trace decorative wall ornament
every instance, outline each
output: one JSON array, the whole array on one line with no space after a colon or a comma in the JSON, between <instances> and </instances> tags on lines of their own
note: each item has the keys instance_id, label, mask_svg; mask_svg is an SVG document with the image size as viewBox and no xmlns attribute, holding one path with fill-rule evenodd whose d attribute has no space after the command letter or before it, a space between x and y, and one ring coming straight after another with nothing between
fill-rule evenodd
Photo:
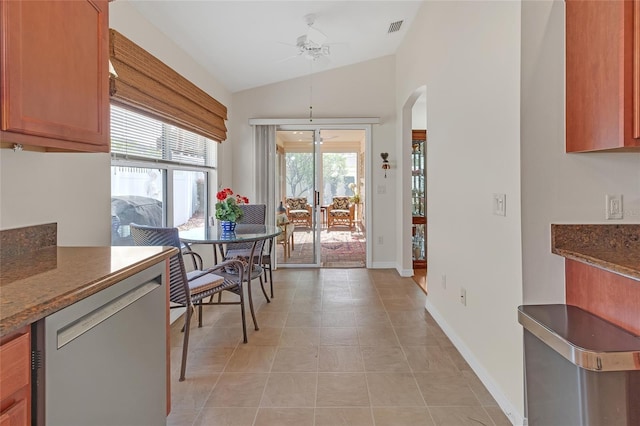
<instances>
[{"instance_id":1,"label":"decorative wall ornament","mask_svg":"<svg viewBox=\"0 0 640 426\"><path fill-rule=\"evenodd\" d=\"M388 153L384 152L385 153L381 153L380 155L383 160L382 164L382 168L384 171L384 176L386 179L387 175L387 169L388 171L391 167L390 164L388 160Z\"/></svg>"}]
</instances>

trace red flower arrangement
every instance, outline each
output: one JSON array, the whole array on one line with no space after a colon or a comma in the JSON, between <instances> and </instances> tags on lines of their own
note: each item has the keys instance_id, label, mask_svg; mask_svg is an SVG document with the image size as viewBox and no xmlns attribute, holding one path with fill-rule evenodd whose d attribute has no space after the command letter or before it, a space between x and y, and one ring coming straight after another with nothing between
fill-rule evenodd
<instances>
[{"instance_id":1,"label":"red flower arrangement","mask_svg":"<svg viewBox=\"0 0 640 426\"><path fill-rule=\"evenodd\" d=\"M242 218L243 214L242 210L237 206L240 204L249 204L249 198L236 194L229 188L225 188L217 193L216 197L218 201L215 206L216 210L216 218L223 221L237 222L238 220Z\"/></svg>"}]
</instances>

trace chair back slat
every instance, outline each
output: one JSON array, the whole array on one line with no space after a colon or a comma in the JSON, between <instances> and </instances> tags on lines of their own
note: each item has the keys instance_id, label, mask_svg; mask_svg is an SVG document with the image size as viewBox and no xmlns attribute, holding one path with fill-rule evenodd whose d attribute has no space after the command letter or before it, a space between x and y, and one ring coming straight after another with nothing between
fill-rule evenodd
<instances>
[{"instance_id":1,"label":"chair back slat","mask_svg":"<svg viewBox=\"0 0 640 426\"><path fill-rule=\"evenodd\" d=\"M243 213L243 218L237 223L246 224L259 224L264 225L266 221L266 204L240 204L239 206ZM245 242L243 243L231 243L227 245L227 250L249 249L253 246L253 242ZM257 245L255 254L259 253Z\"/></svg>"},{"instance_id":2,"label":"chair back slat","mask_svg":"<svg viewBox=\"0 0 640 426\"><path fill-rule=\"evenodd\" d=\"M237 223L254 224L265 224L266 212L266 204L240 204L239 206L243 213L243 218Z\"/></svg>"},{"instance_id":3,"label":"chair back slat","mask_svg":"<svg viewBox=\"0 0 640 426\"><path fill-rule=\"evenodd\" d=\"M139 225L131 223L130 228L134 243L138 246L172 246L181 249L181 245L177 228L163 228ZM191 304L186 271L181 251L179 253L169 258L169 294L171 302L177 303L185 306Z\"/></svg>"}]
</instances>

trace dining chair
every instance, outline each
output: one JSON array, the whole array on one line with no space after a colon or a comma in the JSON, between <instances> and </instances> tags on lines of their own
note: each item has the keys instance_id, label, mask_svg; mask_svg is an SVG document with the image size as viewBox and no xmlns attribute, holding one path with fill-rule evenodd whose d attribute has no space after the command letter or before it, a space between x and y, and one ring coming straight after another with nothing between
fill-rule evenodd
<instances>
[{"instance_id":1,"label":"dining chair","mask_svg":"<svg viewBox=\"0 0 640 426\"><path fill-rule=\"evenodd\" d=\"M185 377L191 319L195 310L194 305L198 305L198 327L202 327L202 305L222 305L239 304L241 309L242 327L244 343L247 343L247 338L243 289L242 285L244 281L244 265L242 261L231 259L223 262L212 268L187 272L185 266L183 256L187 255L199 257L194 251L183 251L183 246L180 242L178 228L169 228L145 226L131 223L130 227L135 246L172 246L177 248L181 251L169 259L169 294L170 308L186 307L184 327L183 347L179 381L184 381ZM213 303L211 296L217 294L221 295L223 291L228 291L239 296L239 301L228 302L219 300ZM230 269L235 270L239 279L229 277L223 272ZM210 296L209 303L203 300Z\"/></svg>"},{"instance_id":2,"label":"dining chair","mask_svg":"<svg viewBox=\"0 0 640 426\"><path fill-rule=\"evenodd\" d=\"M264 241L256 243L254 254L254 264L262 267L269 272L269 276L265 273L258 273L250 279L258 278L260 283L261 288L267 302L271 303L264 287L264 281L270 283L270 289L271 297L273 297L273 282L271 270L271 254L273 243L272 239L266 242ZM266 222L266 204L241 204L239 206L243 212L243 217L237 222L240 224L257 224L264 225ZM236 258L236 257L247 258L251 255L251 250L253 247L254 242L243 242L239 243L232 243L228 244L223 254L223 259Z\"/></svg>"}]
</instances>

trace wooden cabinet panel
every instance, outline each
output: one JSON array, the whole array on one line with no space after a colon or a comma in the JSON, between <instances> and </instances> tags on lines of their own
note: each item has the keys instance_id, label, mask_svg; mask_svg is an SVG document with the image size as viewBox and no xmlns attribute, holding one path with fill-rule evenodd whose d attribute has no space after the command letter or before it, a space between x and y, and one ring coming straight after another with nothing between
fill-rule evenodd
<instances>
[{"instance_id":1,"label":"wooden cabinet panel","mask_svg":"<svg viewBox=\"0 0 640 426\"><path fill-rule=\"evenodd\" d=\"M30 334L24 334L0 346L0 399L1 401L17 391L22 387L29 384L30 364Z\"/></svg>"},{"instance_id":2,"label":"wooden cabinet panel","mask_svg":"<svg viewBox=\"0 0 640 426\"><path fill-rule=\"evenodd\" d=\"M0 426L25 426L30 424L30 406L31 344L29 326L15 334L3 337L0 347Z\"/></svg>"},{"instance_id":3,"label":"wooden cabinet panel","mask_svg":"<svg viewBox=\"0 0 640 426\"><path fill-rule=\"evenodd\" d=\"M636 335L640 335L640 286L640 282L623 276L572 260L566 259L565 264L566 292L566 304L577 306L621 327Z\"/></svg>"},{"instance_id":4,"label":"wooden cabinet panel","mask_svg":"<svg viewBox=\"0 0 640 426\"><path fill-rule=\"evenodd\" d=\"M634 77L639 82L637 70L634 75L634 60L638 59L640 47L632 45L638 30L634 24L634 12L640 7L638 0L614 0L608 1L566 0L566 152L609 150L625 151L630 150L640 151L640 141L634 137L634 120L640 119L640 115L634 114L634 103L638 102L637 90L634 86Z\"/></svg>"},{"instance_id":5,"label":"wooden cabinet panel","mask_svg":"<svg viewBox=\"0 0 640 426\"><path fill-rule=\"evenodd\" d=\"M25 426L29 424L29 419L28 404L26 400L20 400L13 405L5 411L0 414L0 426Z\"/></svg>"},{"instance_id":6,"label":"wooden cabinet panel","mask_svg":"<svg viewBox=\"0 0 640 426\"><path fill-rule=\"evenodd\" d=\"M2 88L0 92L2 141L76 151L108 152L109 148L108 4L107 0L47 1L28 1L0 0L1 37L2 53L0 60Z\"/></svg>"}]
</instances>

